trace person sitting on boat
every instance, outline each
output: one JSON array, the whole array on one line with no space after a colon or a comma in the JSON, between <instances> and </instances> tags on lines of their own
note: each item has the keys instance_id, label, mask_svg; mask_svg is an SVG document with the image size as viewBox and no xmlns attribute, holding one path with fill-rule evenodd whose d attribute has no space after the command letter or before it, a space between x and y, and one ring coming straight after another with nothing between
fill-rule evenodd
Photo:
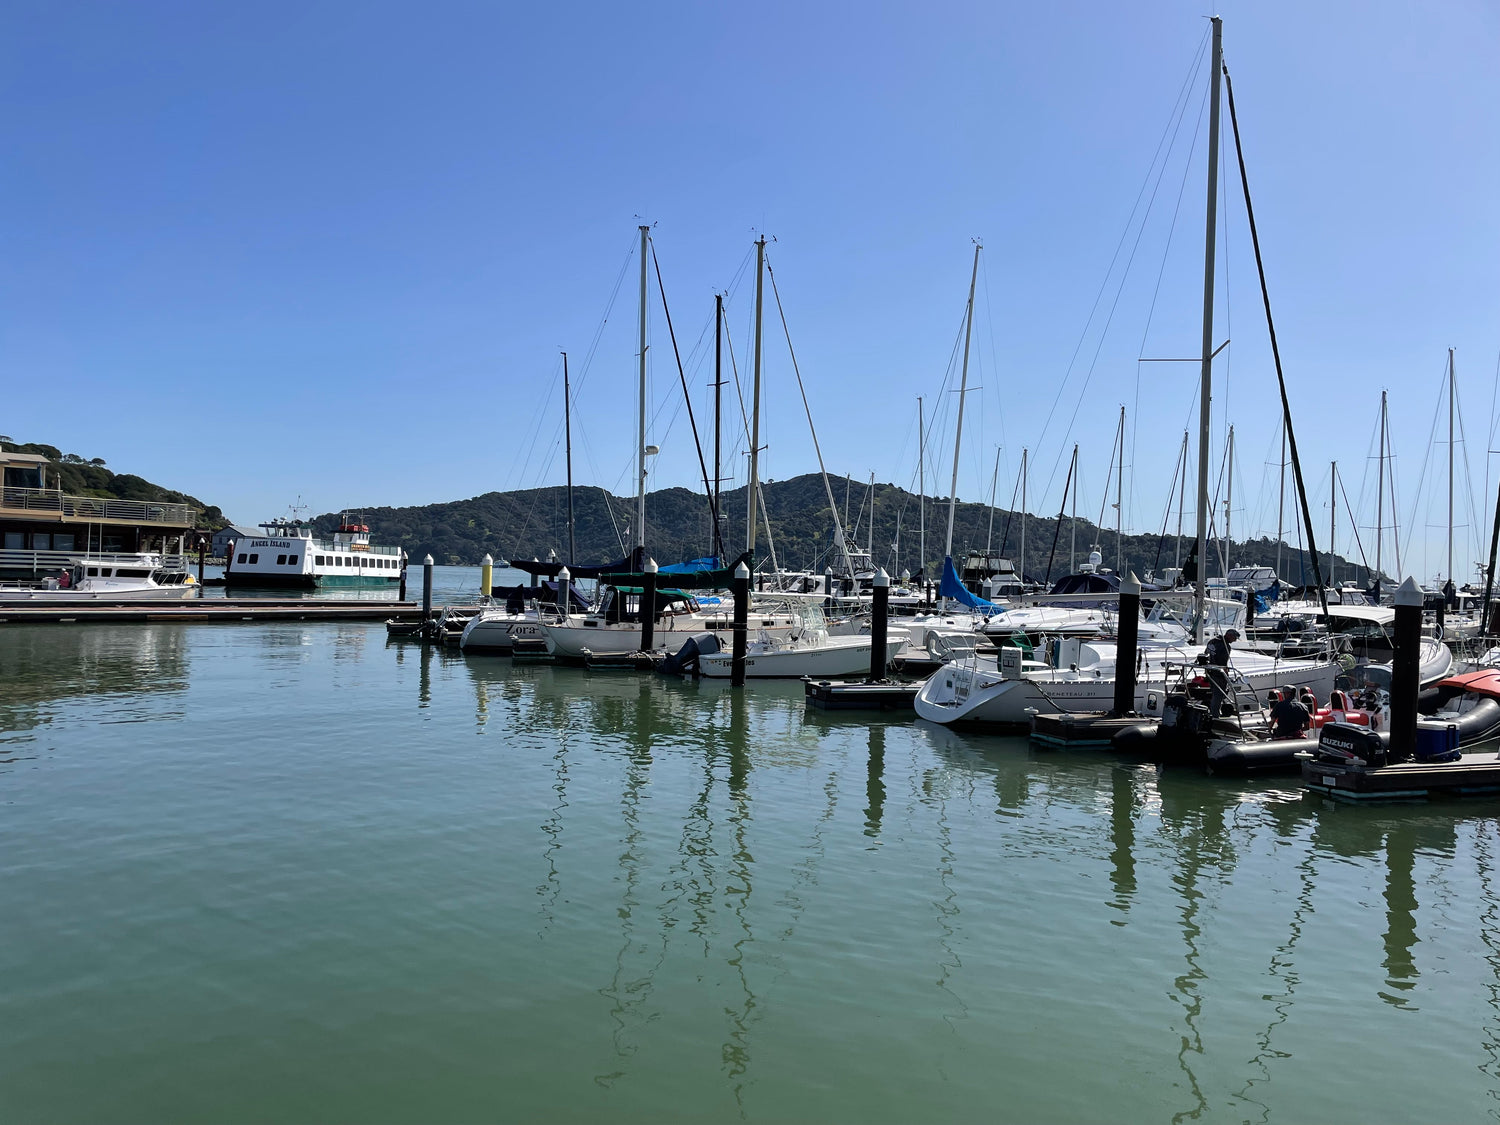
<instances>
[{"instance_id":1,"label":"person sitting on boat","mask_svg":"<svg viewBox=\"0 0 1500 1125\"><path fill-rule=\"evenodd\" d=\"M1231 628L1222 635L1211 638L1205 646L1206 675L1211 688L1210 703L1210 717L1219 717L1229 699L1228 676L1227 669L1230 662L1230 646L1239 639L1238 630Z\"/></svg>"},{"instance_id":2,"label":"person sitting on boat","mask_svg":"<svg viewBox=\"0 0 1500 1125\"><path fill-rule=\"evenodd\" d=\"M61 569L56 583L58 589L69 589L72 585L71 573L66 569Z\"/></svg>"},{"instance_id":3,"label":"person sitting on boat","mask_svg":"<svg viewBox=\"0 0 1500 1125\"><path fill-rule=\"evenodd\" d=\"M1295 687L1285 686L1282 691L1280 700L1270 708L1270 717L1274 726L1275 737L1279 739L1303 738L1304 733L1312 724L1312 715L1305 704L1298 698Z\"/></svg>"}]
</instances>

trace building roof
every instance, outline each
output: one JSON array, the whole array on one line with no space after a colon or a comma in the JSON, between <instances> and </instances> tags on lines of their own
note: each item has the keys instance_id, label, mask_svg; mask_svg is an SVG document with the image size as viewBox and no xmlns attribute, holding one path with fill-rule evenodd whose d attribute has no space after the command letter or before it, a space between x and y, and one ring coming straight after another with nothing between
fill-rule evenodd
<instances>
[{"instance_id":1,"label":"building roof","mask_svg":"<svg viewBox=\"0 0 1500 1125\"><path fill-rule=\"evenodd\" d=\"M45 465L50 463L49 458L42 455L0 450L0 464L19 465Z\"/></svg>"}]
</instances>

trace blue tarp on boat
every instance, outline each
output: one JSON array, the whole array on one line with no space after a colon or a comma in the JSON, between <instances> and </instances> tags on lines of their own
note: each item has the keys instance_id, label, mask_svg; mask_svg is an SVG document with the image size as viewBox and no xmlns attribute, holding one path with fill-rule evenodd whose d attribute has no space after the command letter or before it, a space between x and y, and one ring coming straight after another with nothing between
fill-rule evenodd
<instances>
[{"instance_id":1,"label":"blue tarp on boat","mask_svg":"<svg viewBox=\"0 0 1500 1125\"><path fill-rule=\"evenodd\" d=\"M689 574L720 569L720 560L716 557L694 559L683 563L660 566L658 570L658 574Z\"/></svg>"},{"instance_id":2,"label":"blue tarp on boat","mask_svg":"<svg viewBox=\"0 0 1500 1125\"><path fill-rule=\"evenodd\" d=\"M991 602L975 595L963 586L956 571L951 557L945 557L939 591L939 596L952 599L970 608L990 612L995 612L999 608Z\"/></svg>"}]
</instances>

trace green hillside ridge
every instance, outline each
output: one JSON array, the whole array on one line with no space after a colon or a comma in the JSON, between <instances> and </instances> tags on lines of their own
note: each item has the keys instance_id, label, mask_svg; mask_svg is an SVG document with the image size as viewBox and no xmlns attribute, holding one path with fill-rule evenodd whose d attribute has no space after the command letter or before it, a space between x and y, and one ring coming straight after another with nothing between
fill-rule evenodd
<instances>
[{"instance_id":1,"label":"green hillside ridge","mask_svg":"<svg viewBox=\"0 0 1500 1125\"><path fill-rule=\"evenodd\" d=\"M361 509L376 543L402 546L417 561L429 553L441 564L474 565L487 553L499 560L567 557L567 489L556 486L512 492L491 492L470 499L410 507L369 507ZM810 474L763 484L777 561L783 567L820 571L831 562L833 521L820 475ZM678 487L647 494L647 553L663 565L713 553L709 506L701 493ZM575 558L584 564L617 560L632 539L635 498L613 496L598 487L574 488ZM875 485L874 558L888 569L918 571L918 497L893 484ZM1123 536L1124 569L1143 575L1173 565L1175 537L1128 533ZM990 537L991 507L960 501L955 513L954 554L959 562L968 550L984 550ZM1047 577L1057 518L1032 515L1027 520L1025 573L1038 579ZM745 488L723 494L723 529L726 551L731 557L743 547L746 527ZM927 498L927 561L932 575L941 562L947 523L947 498ZM1084 562L1092 545L1099 543L1106 565L1114 566L1117 535L1081 518L1077 521L1077 562ZM997 508L993 516L993 551L1019 562L1019 515ZM1269 537L1233 543L1235 565L1275 565L1277 546ZM868 486L856 482L849 493L850 540L863 545L867 539ZM1312 571L1303 551L1284 545L1281 577L1291 583L1312 582ZM1053 580L1068 572L1072 519L1064 518L1049 572ZM1368 581L1368 569L1338 557L1336 579ZM326 534L338 526L339 514L328 513L314 520L319 531ZM838 479L833 486L843 519L844 482ZM769 560L763 528L757 543L758 558ZM1219 574L1216 548L1210 544L1210 575ZM899 566L893 550L899 518L901 547ZM1184 539L1184 558L1192 544Z\"/></svg>"},{"instance_id":2,"label":"green hillside ridge","mask_svg":"<svg viewBox=\"0 0 1500 1125\"><path fill-rule=\"evenodd\" d=\"M111 472L102 458L86 459L76 454L63 454L58 447L42 443L14 443L6 441L5 446L12 451L44 456L51 462L47 474L49 486L69 495L180 504L186 504L200 509L198 527L215 531L228 522L219 507L206 504L192 495L160 486L133 474Z\"/></svg>"}]
</instances>

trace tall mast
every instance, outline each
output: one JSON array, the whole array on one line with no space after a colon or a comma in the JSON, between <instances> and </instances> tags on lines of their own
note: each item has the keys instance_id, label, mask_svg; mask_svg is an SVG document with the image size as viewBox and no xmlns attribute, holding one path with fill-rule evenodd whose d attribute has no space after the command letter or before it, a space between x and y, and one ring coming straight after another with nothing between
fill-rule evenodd
<instances>
[{"instance_id":1,"label":"tall mast","mask_svg":"<svg viewBox=\"0 0 1500 1125\"><path fill-rule=\"evenodd\" d=\"M646 352L648 273L648 257L647 246L649 226L642 223L639 227L640 239L640 275L638 328L639 353L638 460L638 485L635 545L642 550L645 546L646 474L647 359Z\"/></svg>"},{"instance_id":2,"label":"tall mast","mask_svg":"<svg viewBox=\"0 0 1500 1125\"><path fill-rule=\"evenodd\" d=\"M986 545L986 566L988 566L988 560L992 546L992 537L995 512L996 493L1001 447L997 447L994 471L992 475L992 484L989 523Z\"/></svg>"},{"instance_id":3,"label":"tall mast","mask_svg":"<svg viewBox=\"0 0 1500 1125\"><path fill-rule=\"evenodd\" d=\"M1218 187L1220 107L1220 75L1222 68L1222 20L1215 15L1212 20L1212 45L1204 274L1198 475L1198 501L1196 506L1197 572L1195 583L1194 637L1197 643L1203 643L1205 611L1207 561L1209 448L1210 444L1216 230L1216 211Z\"/></svg>"},{"instance_id":4,"label":"tall mast","mask_svg":"<svg viewBox=\"0 0 1500 1125\"><path fill-rule=\"evenodd\" d=\"M1279 579L1282 574L1282 562L1284 527L1284 501L1286 465L1286 429L1284 419L1281 425L1281 457L1278 502L1278 526L1276 564L1276 573Z\"/></svg>"},{"instance_id":5,"label":"tall mast","mask_svg":"<svg viewBox=\"0 0 1500 1125\"><path fill-rule=\"evenodd\" d=\"M1028 450L1023 447L1021 470L1021 501L1020 526L1019 573L1023 592L1025 587L1025 576L1024 572L1026 549Z\"/></svg>"},{"instance_id":6,"label":"tall mast","mask_svg":"<svg viewBox=\"0 0 1500 1125\"><path fill-rule=\"evenodd\" d=\"M749 468L747 549L753 552L755 547L757 526L756 510L759 482L758 469L761 376L762 372L762 325L764 262L766 241L763 235L757 240L755 306L754 357L753 367L752 428Z\"/></svg>"},{"instance_id":7,"label":"tall mast","mask_svg":"<svg viewBox=\"0 0 1500 1125\"><path fill-rule=\"evenodd\" d=\"M1180 551L1184 518L1185 492L1187 484L1187 472L1189 440L1189 433L1185 429L1183 439L1181 465L1181 480L1178 492L1179 504L1176 539L1176 551L1174 559L1174 567L1180 570L1182 564Z\"/></svg>"},{"instance_id":8,"label":"tall mast","mask_svg":"<svg viewBox=\"0 0 1500 1125\"><path fill-rule=\"evenodd\" d=\"M565 453L567 484L568 561L570 567L576 563L574 538L575 532L573 484L571 462L570 390L567 354L564 350L562 354L563 364L565 421Z\"/></svg>"},{"instance_id":9,"label":"tall mast","mask_svg":"<svg viewBox=\"0 0 1500 1125\"><path fill-rule=\"evenodd\" d=\"M1224 553L1220 563L1224 569L1227 582L1228 572L1232 567L1231 559L1232 551L1232 520L1234 427L1231 423L1229 429L1226 456L1227 483L1225 521L1225 540Z\"/></svg>"},{"instance_id":10,"label":"tall mast","mask_svg":"<svg viewBox=\"0 0 1500 1125\"><path fill-rule=\"evenodd\" d=\"M867 530L867 552L870 558L871 566L874 567L873 548L873 539L875 492L875 475L872 470L870 484L869 526Z\"/></svg>"},{"instance_id":11,"label":"tall mast","mask_svg":"<svg viewBox=\"0 0 1500 1125\"><path fill-rule=\"evenodd\" d=\"M1076 543L1078 488L1077 472L1079 447L1075 442L1070 473L1073 479L1072 506L1072 516L1070 520L1070 554L1069 573L1076 573Z\"/></svg>"},{"instance_id":12,"label":"tall mast","mask_svg":"<svg viewBox=\"0 0 1500 1125\"><path fill-rule=\"evenodd\" d=\"M951 558L952 552L963 416L967 386L967 379L978 263L981 246L976 242L967 309L960 391L958 406L956 434L945 552L945 557Z\"/></svg>"},{"instance_id":13,"label":"tall mast","mask_svg":"<svg viewBox=\"0 0 1500 1125\"><path fill-rule=\"evenodd\" d=\"M1337 460L1331 462L1330 524L1330 531L1329 548L1330 552L1328 585L1330 589L1334 587L1335 543L1336 519L1337 477Z\"/></svg>"},{"instance_id":14,"label":"tall mast","mask_svg":"<svg viewBox=\"0 0 1500 1125\"><path fill-rule=\"evenodd\" d=\"M1448 351L1448 421L1449 425L1448 452L1448 497L1447 576L1450 583L1453 578L1453 533L1454 521L1453 517L1454 497L1454 419L1455 399L1454 376L1454 349L1450 347Z\"/></svg>"},{"instance_id":15,"label":"tall mast","mask_svg":"<svg viewBox=\"0 0 1500 1125\"><path fill-rule=\"evenodd\" d=\"M1123 462L1126 416L1125 408L1122 404L1120 413L1117 479L1117 498L1115 506L1117 513L1117 555L1116 574L1122 573L1123 555Z\"/></svg>"},{"instance_id":16,"label":"tall mast","mask_svg":"<svg viewBox=\"0 0 1500 1125\"><path fill-rule=\"evenodd\" d=\"M1377 519L1376 556L1376 582L1383 571L1382 554L1383 526L1383 505L1385 473L1386 427L1387 393L1383 389L1381 400L1380 439L1378 470Z\"/></svg>"},{"instance_id":17,"label":"tall mast","mask_svg":"<svg viewBox=\"0 0 1500 1125\"><path fill-rule=\"evenodd\" d=\"M714 458L713 508L715 524L715 543L720 542L720 510L722 477L721 454L722 359L723 294L715 294L716 312L715 339ZM727 558L720 561L727 564Z\"/></svg>"},{"instance_id":18,"label":"tall mast","mask_svg":"<svg viewBox=\"0 0 1500 1125\"><path fill-rule=\"evenodd\" d=\"M919 412L919 555L919 572L924 570L926 561L925 550L925 433L924 404L922 396L918 396Z\"/></svg>"}]
</instances>

